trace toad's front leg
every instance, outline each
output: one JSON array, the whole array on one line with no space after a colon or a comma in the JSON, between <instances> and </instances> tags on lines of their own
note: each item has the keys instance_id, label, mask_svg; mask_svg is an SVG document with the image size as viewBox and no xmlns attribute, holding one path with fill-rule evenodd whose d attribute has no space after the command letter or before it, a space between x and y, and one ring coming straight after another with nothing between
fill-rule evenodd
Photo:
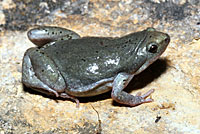
<instances>
[{"instance_id":1,"label":"toad's front leg","mask_svg":"<svg viewBox=\"0 0 200 134\"><path fill-rule=\"evenodd\" d=\"M126 73L119 73L114 80L113 85L112 91L111 95L113 99L114 100L119 103L124 104L131 106L136 106L144 103L148 103L153 101L153 99L149 98L146 97L150 96L154 91L154 89L149 90L148 92L143 95L142 96L140 92L136 94L136 96L131 95L124 91L123 90L128 84L130 80L131 80L133 76Z\"/></svg>"}]
</instances>

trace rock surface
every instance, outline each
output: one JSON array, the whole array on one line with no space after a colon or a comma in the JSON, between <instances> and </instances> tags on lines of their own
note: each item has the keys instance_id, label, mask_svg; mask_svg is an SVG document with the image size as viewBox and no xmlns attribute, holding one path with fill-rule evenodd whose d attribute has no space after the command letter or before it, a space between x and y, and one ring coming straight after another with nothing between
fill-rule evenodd
<instances>
[{"instance_id":1,"label":"rock surface","mask_svg":"<svg viewBox=\"0 0 200 134\"><path fill-rule=\"evenodd\" d=\"M98 116L92 106L98 111L101 122L102 134L122 133L133 134L141 134L150 133L154 134L167 133L175 133L200 134L200 32L200 2L197 0L171 0L167 1L161 0L127 0L115 1L107 0L103 1L95 0L50 0L47 2L40 0L35 1L23 0L19 1L9 0L4 0L0 2L0 105L0 134L17 133L36 133L50 134L54 133L85 134L93 134L98 132ZM156 91L152 96L154 103L145 104L135 107L127 107L113 102L109 93L95 97L87 98L81 98L80 108L76 108L75 103L65 100L56 99L30 91L22 86L21 79L21 69L23 54L29 48L34 46L28 39L26 35L28 29L35 27L37 25L47 25L64 27L75 31L82 36L121 36L133 32L142 30L148 27L153 27L161 31L168 33L171 37L171 43L160 59L143 72L133 79L127 90L132 94L136 94L137 91L145 92L153 87Z\"/></svg>"}]
</instances>

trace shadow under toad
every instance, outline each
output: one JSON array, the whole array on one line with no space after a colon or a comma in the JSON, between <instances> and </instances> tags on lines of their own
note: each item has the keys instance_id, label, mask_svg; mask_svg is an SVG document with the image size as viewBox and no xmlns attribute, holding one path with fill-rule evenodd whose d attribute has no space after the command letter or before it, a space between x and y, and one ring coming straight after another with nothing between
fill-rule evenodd
<instances>
[{"instance_id":1,"label":"shadow under toad","mask_svg":"<svg viewBox=\"0 0 200 134\"><path fill-rule=\"evenodd\" d=\"M166 59L159 59L156 61L146 69L142 72L134 77L128 85L124 90L129 93L134 90L135 90L143 88L156 79L160 76L165 72L166 72L168 64L167 65L168 60ZM95 96L91 97L80 97L78 98L81 104L82 103L95 102L101 100L110 99L111 97L111 91L109 91L109 92ZM51 98L49 99L54 99L55 101L60 100L71 100L69 99L57 98L47 93L41 93L31 89L24 86L24 91L33 94L41 95L44 97ZM125 106L129 107L129 106L117 103L118 102L113 101L113 105L116 106ZM155 89L158 90L160 89Z\"/></svg>"}]
</instances>

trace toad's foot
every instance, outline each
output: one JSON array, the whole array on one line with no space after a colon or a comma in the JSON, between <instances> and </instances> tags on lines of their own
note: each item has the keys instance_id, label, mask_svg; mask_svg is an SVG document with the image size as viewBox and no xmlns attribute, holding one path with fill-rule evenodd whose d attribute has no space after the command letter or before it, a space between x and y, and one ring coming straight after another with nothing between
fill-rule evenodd
<instances>
[{"instance_id":1,"label":"toad's foot","mask_svg":"<svg viewBox=\"0 0 200 134\"><path fill-rule=\"evenodd\" d=\"M148 103L153 101L154 100L150 98L146 98L149 97L154 91L154 89L149 90L149 91L142 95L141 96L141 92L137 93L136 96L131 95L124 91L123 90L126 86L129 81L131 81L128 79L132 78L132 76L128 74L124 73L120 73L120 75L119 73L115 79L114 79L112 92L111 95L113 99L114 100L119 103L131 106L136 106L144 103Z\"/></svg>"},{"instance_id":2,"label":"toad's foot","mask_svg":"<svg viewBox=\"0 0 200 134\"><path fill-rule=\"evenodd\" d=\"M61 93L59 97L63 98L67 99L65 98L70 99L76 102L76 107L79 108L79 100L76 98L72 96L69 96L69 95L65 93Z\"/></svg>"},{"instance_id":3,"label":"toad's foot","mask_svg":"<svg viewBox=\"0 0 200 134\"><path fill-rule=\"evenodd\" d=\"M148 97L155 91L154 89L149 90L148 92L146 92L145 94L141 95L141 92L139 92L136 94L136 97L141 97L141 100L144 103L152 102L153 100L152 98L147 98ZM147 98L147 99L146 98Z\"/></svg>"},{"instance_id":4,"label":"toad's foot","mask_svg":"<svg viewBox=\"0 0 200 134\"><path fill-rule=\"evenodd\" d=\"M136 96L131 95L123 91L119 94L117 95L119 96L113 96L112 94L112 98L119 103L131 106L134 107L132 106L137 106L144 103L148 103L153 101L154 100L150 98L146 98L149 97L154 91L154 89L152 89L150 90L144 94L142 96L140 91L138 94L137 92Z\"/></svg>"}]
</instances>

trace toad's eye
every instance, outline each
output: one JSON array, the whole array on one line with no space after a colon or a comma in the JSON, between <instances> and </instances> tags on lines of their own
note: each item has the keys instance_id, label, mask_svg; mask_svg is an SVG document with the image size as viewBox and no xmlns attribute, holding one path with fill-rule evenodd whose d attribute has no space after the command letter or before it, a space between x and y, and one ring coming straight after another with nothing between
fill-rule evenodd
<instances>
[{"instance_id":1,"label":"toad's eye","mask_svg":"<svg viewBox=\"0 0 200 134\"><path fill-rule=\"evenodd\" d=\"M158 48L158 47L157 43L150 43L147 48L148 52L152 53L156 53Z\"/></svg>"}]
</instances>

